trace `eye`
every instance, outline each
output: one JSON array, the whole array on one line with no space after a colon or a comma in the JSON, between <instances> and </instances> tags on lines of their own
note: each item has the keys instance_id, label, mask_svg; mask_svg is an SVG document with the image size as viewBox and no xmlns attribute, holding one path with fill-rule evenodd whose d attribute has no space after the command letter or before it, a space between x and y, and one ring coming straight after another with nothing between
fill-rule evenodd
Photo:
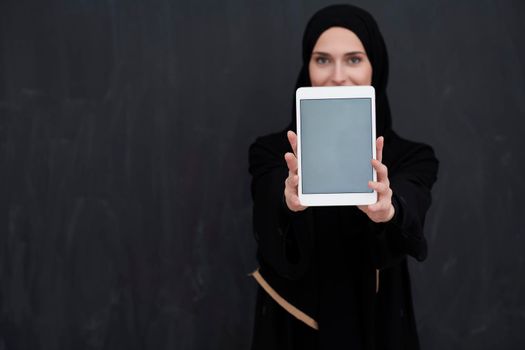
<instances>
[{"instance_id":1,"label":"eye","mask_svg":"<svg viewBox=\"0 0 525 350\"><path fill-rule=\"evenodd\" d=\"M361 62L362 61L361 57L357 56L353 56L349 58L348 61L351 64L357 64Z\"/></svg>"},{"instance_id":2,"label":"eye","mask_svg":"<svg viewBox=\"0 0 525 350\"><path fill-rule=\"evenodd\" d=\"M324 65L328 63L329 63L329 59L327 57L319 56L315 58L315 62L320 65Z\"/></svg>"}]
</instances>

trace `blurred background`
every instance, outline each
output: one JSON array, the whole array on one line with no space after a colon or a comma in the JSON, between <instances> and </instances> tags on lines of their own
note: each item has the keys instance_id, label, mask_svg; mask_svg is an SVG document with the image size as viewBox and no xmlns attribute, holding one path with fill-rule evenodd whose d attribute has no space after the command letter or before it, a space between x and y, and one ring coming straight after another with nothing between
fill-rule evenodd
<instances>
[{"instance_id":1,"label":"blurred background","mask_svg":"<svg viewBox=\"0 0 525 350\"><path fill-rule=\"evenodd\" d=\"M329 1L284 1L56 0L0 0L0 349L247 349L251 339L256 283L246 275L256 268L255 243L252 234L247 149L255 137L282 129L289 123L294 84L301 64L301 34L309 17ZM525 67L524 26L525 3L518 0L459 1L455 0L404 1L370 0L353 2L371 12L378 21L389 50L391 70L389 92L395 130L404 137L432 145L442 163L426 225L430 254L425 263L410 262L416 314L423 349L525 349L525 212L524 195Z\"/></svg>"}]
</instances>

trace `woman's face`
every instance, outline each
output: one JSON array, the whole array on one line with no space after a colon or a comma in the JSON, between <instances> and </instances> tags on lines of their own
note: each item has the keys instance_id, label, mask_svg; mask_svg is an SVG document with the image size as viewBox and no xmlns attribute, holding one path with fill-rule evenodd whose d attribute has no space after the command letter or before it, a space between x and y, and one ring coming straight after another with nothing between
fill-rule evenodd
<instances>
[{"instance_id":1,"label":"woman's face","mask_svg":"<svg viewBox=\"0 0 525 350\"><path fill-rule=\"evenodd\" d=\"M323 32L314 46L309 64L309 73L312 86L340 86L363 85L371 85L372 79L372 67L361 41L353 32L345 28L339 27L333 27Z\"/></svg>"}]
</instances>

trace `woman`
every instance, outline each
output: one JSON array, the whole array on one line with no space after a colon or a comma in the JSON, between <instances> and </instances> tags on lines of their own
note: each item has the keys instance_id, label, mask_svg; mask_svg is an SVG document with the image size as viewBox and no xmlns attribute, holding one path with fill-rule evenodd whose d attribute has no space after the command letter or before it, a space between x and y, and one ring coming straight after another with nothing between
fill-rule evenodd
<instances>
[{"instance_id":1,"label":"woman","mask_svg":"<svg viewBox=\"0 0 525 350\"><path fill-rule=\"evenodd\" d=\"M388 72L388 61L384 41L373 18L364 10L348 5L336 5L319 10L309 21L303 37L303 64L296 86L374 85L376 92L377 158L371 162L378 175L378 181L369 184L378 194L378 203L369 206L353 207L326 207L306 208L299 204L297 193L297 161L295 157L296 141L294 115L287 131L258 138L250 149L250 172L253 177L254 225L260 268L253 274L260 286L257 299L253 349L419 349L412 302L406 257L411 256L419 261L426 259L427 247L423 232L424 217L431 203L430 190L436 179L438 162L429 146L401 139L392 129L386 89Z\"/></svg>"}]
</instances>

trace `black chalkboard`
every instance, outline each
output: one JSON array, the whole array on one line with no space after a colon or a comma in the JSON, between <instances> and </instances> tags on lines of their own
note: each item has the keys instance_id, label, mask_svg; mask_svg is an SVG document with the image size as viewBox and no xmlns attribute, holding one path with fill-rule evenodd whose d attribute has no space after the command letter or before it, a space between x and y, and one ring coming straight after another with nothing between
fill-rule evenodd
<instances>
[{"instance_id":1,"label":"black chalkboard","mask_svg":"<svg viewBox=\"0 0 525 350\"><path fill-rule=\"evenodd\" d=\"M246 150L256 136L282 129L289 122L294 83L300 64L300 40L307 18L326 1L230 2L118 1L1 0L0 9L0 349L246 349L250 343L256 284L246 275L256 267ZM525 49L522 43L524 3L508 0L495 2L419 1L392 2L378 0L357 2L375 15L386 38L391 64L389 91L395 129L403 136L433 145L442 164L426 226L430 255L424 263L411 262L413 291L421 341L425 349L524 349L525 232L522 170L525 122Z\"/></svg>"}]
</instances>

